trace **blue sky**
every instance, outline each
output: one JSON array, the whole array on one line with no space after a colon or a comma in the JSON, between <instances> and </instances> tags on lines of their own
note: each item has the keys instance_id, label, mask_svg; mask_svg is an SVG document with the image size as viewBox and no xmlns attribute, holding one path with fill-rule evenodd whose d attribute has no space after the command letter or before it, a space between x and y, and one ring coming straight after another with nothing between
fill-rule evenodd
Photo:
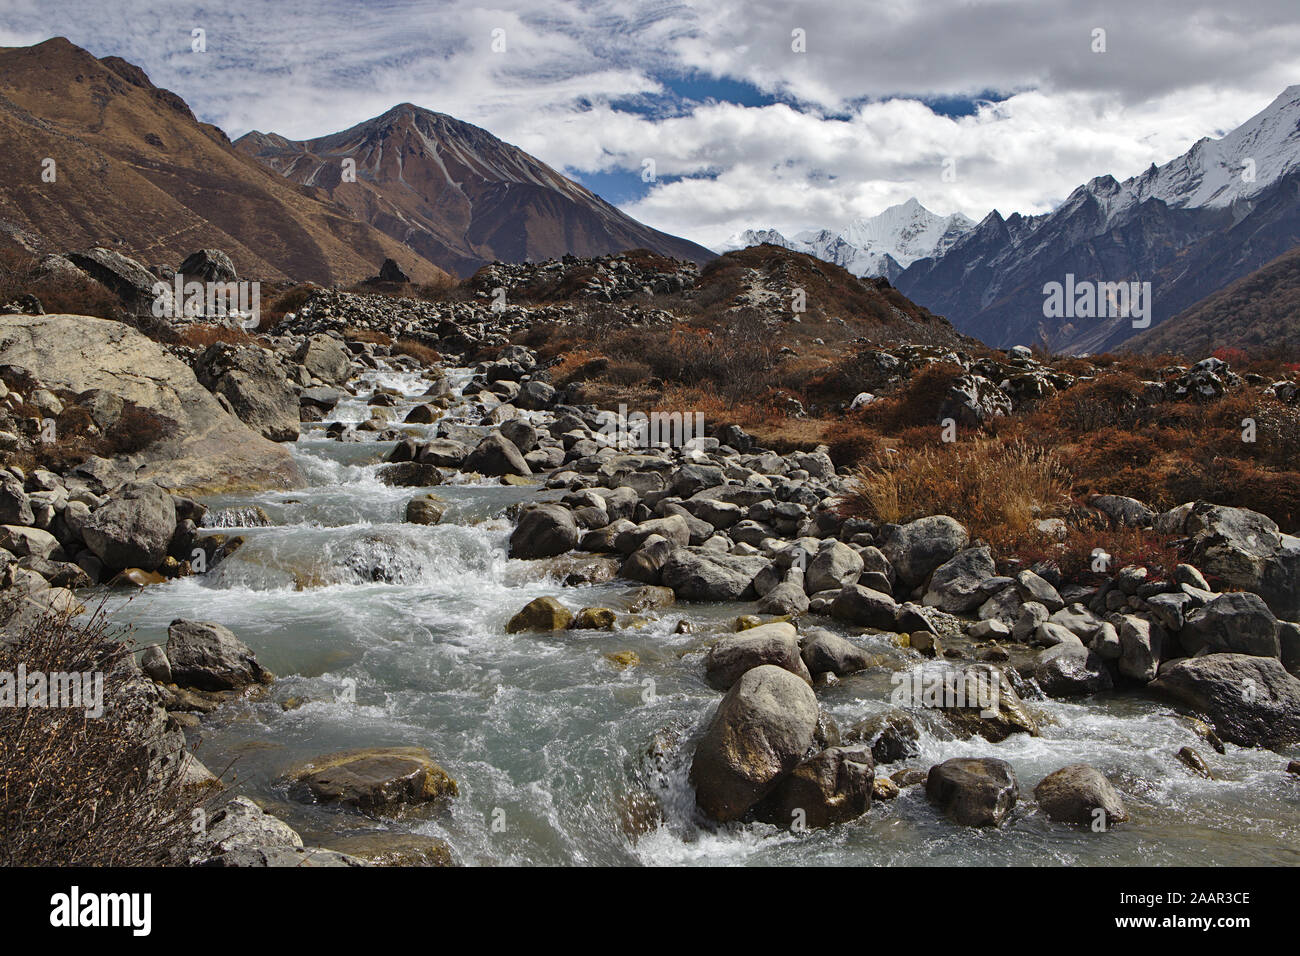
<instances>
[{"instance_id":1,"label":"blue sky","mask_svg":"<svg viewBox=\"0 0 1300 956\"><path fill-rule=\"evenodd\" d=\"M938 213L1044 212L1099 173L1127 177L1245 121L1300 77L1300 5L1291 0L1144 0L930 0L926 2L789 0L447 0L236 0L210 5L164 0L6 0L0 10L0 45L24 45L62 34L98 56L117 54L142 66L156 83L182 94L200 117L236 136L254 128L303 139L347 128L406 100L478 124L571 175L648 224L715 246L745 227L836 228L914 196ZM193 29L206 30L206 51L191 50ZM648 160L657 171L652 182L641 177Z\"/></svg>"}]
</instances>

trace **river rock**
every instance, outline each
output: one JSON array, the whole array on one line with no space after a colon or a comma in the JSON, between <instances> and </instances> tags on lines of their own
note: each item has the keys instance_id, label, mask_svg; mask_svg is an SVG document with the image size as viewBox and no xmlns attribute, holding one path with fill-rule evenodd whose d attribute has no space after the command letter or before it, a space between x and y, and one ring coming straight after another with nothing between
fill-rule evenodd
<instances>
[{"instance_id":1,"label":"river rock","mask_svg":"<svg viewBox=\"0 0 1300 956\"><path fill-rule=\"evenodd\" d=\"M82 527L82 535L88 548L108 567L116 569L135 567L148 571L156 569L167 555L168 548L176 529L176 509L171 495L152 482L131 482L116 489L109 501L92 512Z\"/></svg>"},{"instance_id":2,"label":"river rock","mask_svg":"<svg viewBox=\"0 0 1300 956\"><path fill-rule=\"evenodd\" d=\"M330 385L341 385L348 379L351 369L351 358L345 346L339 341L328 335L318 334L309 337L299 349L295 356L295 360L305 367L312 376Z\"/></svg>"},{"instance_id":3,"label":"river rock","mask_svg":"<svg viewBox=\"0 0 1300 956\"><path fill-rule=\"evenodd\" d=\"M807 611L810 605L810 599L803 586L793 581L785 581L770 590L759 600L757 607L758 613L795 617Z\"/></svg>"},{"instance_id":4,"label":"river rock","mask_svg":"<svg viewBox=\"0 0 1300 956\"><path fill-rule=\"evenodd\" d=\"M1260 595L1275 615L1284 620L1300 620L1300 539L1280 534L1277 524L1265 516L1248 510L1198 502L1190 511L1181 530L1191 536L1190 560L1201 571L1223 580L1230 586Z\"/></svg>"},{"instance_id":5,"label":"river rock","mask_svg":"<svg viewBox=\"0 0 1300 956\"><path fill-rule=\"evenodd\" d=\"M861 626L884 631L894 631L898 622L898 607L892 596L852 583L843 587L835 597L831 607L831 615L837 619Z\"/></svg>"},{"instance_id":6,"label":"river rock","mask_svg":"<svg viewBox=\"0 0 1300 956\"><path fill-rule=\"evenodd\" d=\"M824 590L839 589L848 584L855 583L864 569L864 561L859 553L847 545L837 541L817 551L807 568L805 578L805 587L808 594L813 594Z\"/></svg>"},{"instance_id":7,"label":"river rock","mask_svg":"<svg viewBox=\"0 0 1300 956\"><path fill-rule=\"evenodd\" d=\"M832 673L838 676L844 676L870 667L874 662L874 657L846 639L823 629L814 629L806 632L802 653L803 659L809 671L814 677L823 673Z\"/></svg>"},{"instance_id":8,"label":"river rock","mask_svg":"<svg viewBox=\"0 0 1300 956\"><path fill-rule=\"evenodd\" d=\"M1278 621L1260 596L1247 592L1230 592L1218 596L1202 607L1188 613L1179 638L1187 654L1210 653L1228 653L1280 658L1281 650L1278 634Z\"/></svg>"},{"instance_id":9,"label":"river rock","mask_svg":"<svg viewBox=\"0 0 1300 956\"><path fill-rule=\"evenodd\" d=\"M1064 698L1090 695L1113 689L1113 679L1102 657L1080 644L1061 643L1042 651L1035 664L1033 675L1043 693L1052 698Z\"/></svg>"},{"instance_id":10,"label":"river rock","mask_svg":"<svg viewBox=\"0 0 1300 956\"><path fill-rule=\"evenodd\" d=\"M527 559L553 557L571 550L577 546L580 538L580 532L572 513L564 506L553 504L534 504L523 511L509 541L509 557Z\"/></svg>"},{"instance_id":11,"label":"river rock","mask_svg":"<svg viewBox=\"0 0 1300 956\"><path fill-rule=\"evenodd\" d=\"M1015 576L1015 587L1023 602L1035 602L1042 605L1051 613L1059 611L1065 607L1065 603L1052 585L1036 573L1030 570L1023 570Z\"/></svg>"},{"instance_id":12,"label":"river rock","mask_svg":"<svg viewBox=\"0 0 1300 956\"><path fill-rule=\"evenodd\" d=\"M909 590L925 581L928 575L967 546L969 542L969 532L953 518L945 515L937 515L922 518L904 525L892 527L880 547L895 572L899 583Z\"/></svg>"},{"instance_id":13,"label":"river rock","mask_svg":"<svg viewBox=\"0 0 1300 956\"><path fill-rule=\"evenodd\" d=\"M437 525L445 515L447 510L446 501L431 493L412 498L406 505L404 517L406 522L415 524L428 525Z\"/></svg>"},{"instance_id":14,"label":"river rock","mask_svg":"<svg viewBox=\"0 0 1300 956\"><path fill-rule=\"evenodd\" d=\"M219 624L178 619L170 623L165 653L170 664L172 680L179 686L209 691L231 690L271 681L274 677L257 662L254 653L227 628Z\"/></svg>"},{"instance_id":15,"label":"river rock","mask_svg":"<svg viewBox=\"0 0 1300 956\"><path fill-rule=\"evenodd\" d=\"M490 477L500 477L508 475L523 476L530 476L533 472L517 446L507 439L498 430L488 434L465 458L461 465L462 470L481 474Z\"/></svg>"},{"instance_id":16,"label":"river rock","mask_svg":"<svg viewBox=\"0 0 1300 956\"><path fill-rule=\"evenodd\" d=\"M795 626L785 622L775 622L748 629L738 634L722 637L711 646L705 660L706 681L715 689L727 690L747 671L762 665L775 665L793 673L811 684L811 676L801 657Z\"/></svg>"},{"instance_id":17,"label":"river rock","mask_svg":"<svg viewBox=\"0 0 1300 956\"><path fill-rule=\"evenodd\" d=\"M506 627L506 633L517 633L526 631L539 632L555 632L569 629L574 621L573 614L553 597L539 597L530 602L510 619Z\"/></svg>"},{"instance_id":18,"label":"river rock","mask_svg":"<svg viewBox=\"0 0 1300 956\"><path fill-rule=\"evenodd\" d=\"M1155 679L1163 648L1163 633L1159 627L1144 619L1131 615L1123 615L1119 628L1120 654L1118 669L1122 676L1145 684Z\"/></svg>"},{"instance_id":19,"label":"river rock","mask_svg":"<svg viewBox=\"0 0 1300 956\"><path fill-rule=\"evenodd\" d=\"M272 442L293 442L299 437L300 401L272 353L257 346L238 346L218 341L205 349L193 363L199 381L213 394L223 397L240 420Z\"/></svg>"},{"instance_id":20,"label":"river rock","mask_svg":"<svg viewBox=\"0 0 1300 956\"><path fill-rule=\"evenodd\" d=\"M1196 713L1207 716L1221 739L1244 747L1262 746L1277 748L1300 741L1300 680L1287 673L1277 658L1238 654L1212 653L1201 657L1181 659L1163 667L1158 678L1150 686L1173 697Z\"/></svg>"},{"instance_id":21,"label":"river rock","mask_svg":"<svg viewBox=\"0 0 1300 956\"><path fill-rule=\"evenodd\" d=\"M756 810L756 815L764 821L786 828L801 825L808 828L823 828L854 819L870 809L874 780L874 763L870 749L864 746L829 748L802 762L765 798Z\"/></svg>"},{"instance_id":22,"label":"river rock","mask_svg":"<svg viewBox=\"0 0 1300 956\"><path fill-rule=\"evenodd\" d=\"M808 682L780 667L765 664L745 672L724 697L695 750L690 775L700 809L711 818L723 822L740 819L798 765L812 745L818 722L817 700Z\"/></svg>"},{"instance_id":23,"label":"river rock","mask_svg":"<svg viewBox=\"0 0 1300 956\"><path fill-rule=\"evenodd\" d=\"M980 827L1001 825L1009 815L1019 798L1019 786L1010 764L996 758L954 758L930 768L926 784L927 797L941 808L949 818L960 824Z\"/></svg>"},{"instance_id":24,"label":"river rock","mask_svg":"<svg viewBox=\"0 0 1300 956\"><path fill-rule=\"evenodd\" d=\"M458 794L458 784L422 747L380 747L344 751L315 758L291 771L288 778L307 792L313 800L320 803L339 804L374 813L390 813L421 804L444 801Z\"/></svg>"},{"instance_id":25,"label":"river rock","mask_svg":"<svg viewBox=\"0 0 1300 956\"><path fill-rule=\"evenodd\" d=\"M965 614L979 607L987 599L982 589L985 582L997 574L996 564L988 546L962 550L936 569L932 575L922 603L927 606L933 606L952 614Z\"/></svg>"},{"instance_id":26,"label":"river rock","mask_svg":"<svg viewBox=\"0 0 1300 956\"><path fill-rule=\"evenodd\" d=\"M761 556L750 556L716 553L693 547L676 550L662 569L661 578L663 584L671 588L679 599L711 601L730 601L739 600L753 593L753 580L770 562Z\"/></svg>"},{"instance_id":27,"label":"river rock","mask_svg":"<svg viewBox=\"0 0 1300 956\"><path fill-rule=\"evenodd\" d=\"M1049 818L1058 822L1095 827L1100 822L1100 829L1108 829L1113 824L1127 820L1128 816L1120 796L1103 773L1085 764L1073 764L1049 774L1035 787L1034 794L1040 806Z\"/></svg>"},{"instance_id":28,"label":"river rock","mask_svg":"<svg viewBox=\"0 0 1300 956\"><path fill-rule=\"evenodd\" d=\"M0 525L30 526L35 522L30 500L20 480L8 471L0 471Z\"/></svg>"}]
</instances>

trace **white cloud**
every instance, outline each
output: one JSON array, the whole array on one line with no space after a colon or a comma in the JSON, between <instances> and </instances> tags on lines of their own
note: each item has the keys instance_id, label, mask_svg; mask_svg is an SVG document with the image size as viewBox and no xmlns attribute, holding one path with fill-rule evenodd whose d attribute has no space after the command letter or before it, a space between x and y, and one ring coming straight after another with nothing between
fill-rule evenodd
<instances>
[{"instance_id":1,"label":"white cloud","mask_svg":"<svg viewBox=\"0 0 1300 956\"><path fill-rule=\"evenodd\" d=\"M913 195L938 212L1044 212L1082 181L1107 172L1122 178L1181 153L1197 139L1237 126L1300 76L1300 11L1291 0L1150 0L1141 4L1108 0L927 0L925 4L878 0L648 0L495 0L487 6L463 0L316 0L260 4L231 0L217 9L153 0L88 5L73 0L11 0L0 13L0 43L24 44L59 33L100 55L121 54L185 97L200 115L236 136L253 127L301 139L338 131L407 100L475 123L562 169L639 172L643 158L654 157L662 181L626 210L652 225L713 245L740 228L769 225L790 232L814 226L836 227ZM749 83L786 101L775 105L694 104L681 115L633 112L614 105L630 100L669 103L668 83L710 75ZM930 110L919 98L976 96L990 91L1003 101L956 120ZM208 53L190 52L190 29L207 29ZM790 31L806 30L807 53L791 51ZM1106 53L1091 52L1092 30L1106 29ZM939 172L948 157L956 162L957 180L944 183ZM505 30L506 53L491 51L492 30Z\"/></svg>"}]
</instances>

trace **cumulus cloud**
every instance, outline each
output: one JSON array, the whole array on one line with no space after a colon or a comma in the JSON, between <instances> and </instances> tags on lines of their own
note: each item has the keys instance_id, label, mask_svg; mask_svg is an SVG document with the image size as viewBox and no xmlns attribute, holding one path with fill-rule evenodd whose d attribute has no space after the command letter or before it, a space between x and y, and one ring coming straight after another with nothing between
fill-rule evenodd
<instances>
[{"instance_id":1,"label":"cumulus cloud","mask_svg":"<svg viewBox=\"0 0 1300 956\"><path fill-rule=\"evenodd\" d=\"M1110 0L936 0L906 5L890 0L644 0L438 0L289 0L272 4L233 0L218 7L147 0L88 5L76 0L10 0L0 12L0 45L18 45L61 34L99 54L130 58L235 137L253 128L301 139L338 131L407 100L479 124L558 168L576 173L641 172L643 160L653 158L659 179L624 208L652 225L714 246L743 227L839 227L913 195L938 212L1045 212L1077 185L1098 174L1131 175L1245 121L1300 75L1300 12L1292 0L1151 0L1140 4ZM682 97L683 79L706 91L710 80L727 80L770 95L762 104ZM986 97L969 115L946 115L925 102ZM191 52L193 28L206 30L207 53ZM791 48L795 30L802 31L805 53Z\"/></svg>"}]
</instances>

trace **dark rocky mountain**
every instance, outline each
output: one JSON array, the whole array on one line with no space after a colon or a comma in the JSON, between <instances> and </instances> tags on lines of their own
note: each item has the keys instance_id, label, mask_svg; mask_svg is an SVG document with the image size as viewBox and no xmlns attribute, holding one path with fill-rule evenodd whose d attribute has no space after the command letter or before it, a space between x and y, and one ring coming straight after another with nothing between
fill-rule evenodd
<instances>
[{"instance_id":1,"label":"dark rocky mountain","mask_svg":"<svg viewBox=\"0 0 1300 956\"><path fill-rule=\"evenodd\" d=\"M1195 354L1206 353L1218 346L1239 348L1253 354L1266 352L1281 347L1293 350L1300 346L1300 246L1280 256L1261 268L1241 278L1149 331L1131 340L1129 346L1141 352Z\"/></svg>"},{"instance_id":2,"label":"dark rocky mountain","mask_svg":"<svg viewBox=\"0 0 1300 956\"><path fill-rule=\"evenodd\" d=\"M642 248L673 258L703 263L715 256L709 249L643 225L537 159L479 127L405 102L380 116L338 133L298 143L274 134L249 132L235 146L294 182L310 186L451 273L469 275L488 262L539 261L568 254L595 256ZM345 176L345 162L350 160L356 177Z\"/></svg>"},{"instance_id":3,"label":"dark rocky mountain","mask_svg":"<svg viewBox=\"0 0 1300 956\"><path fill-rule=\"evenodd\" d=\"M1074 276L1075 282L1151 282L1151 327L1158 325L1236 279L1255 270L1300 242L1300 86L1289 88L1265 110L1220 140L1201 140L1186 154L1122 183L1105 175L1077 188L1056 211L1037 217L989 215L941 257L916 261L895 282L910 299L948 317L958 329L997 347L1042 342L1062 351L1093 352L1116 348L1139 333L1131 318L1045 317L1044 285Z\"/></svg>"}]
</instances>

